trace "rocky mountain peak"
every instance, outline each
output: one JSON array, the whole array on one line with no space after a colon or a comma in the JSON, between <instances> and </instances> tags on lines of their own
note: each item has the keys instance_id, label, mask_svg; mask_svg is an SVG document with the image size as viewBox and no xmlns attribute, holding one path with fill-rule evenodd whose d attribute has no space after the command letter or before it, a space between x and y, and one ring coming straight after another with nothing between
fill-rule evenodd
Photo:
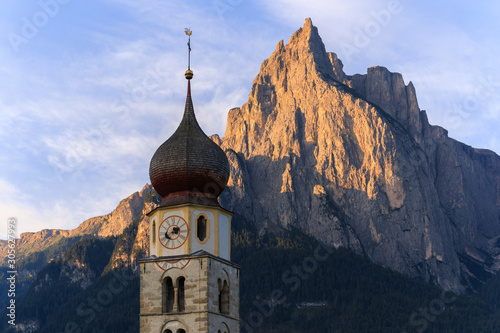
<instances>
[{"instance_id":1,"label":"rocky mountain peak","mask_svg":"<svg viewBox=\"0 0 500 333\"><path fill-rule=\"evenodd\" d=\"M428 125L427 118L424 119L418 105L415 88L411 81L407 86L404 82L403 77L400 73L392 73L386 67L380 66L374 66L367 69L367 74L363 75L343 76L343 83L354 89L358 93L368 101L380 107L408 130L416 141L422 142L422 134L423 126Z\"/></svg>"},{"instance_id":2,"label":"rocky mountain peak","mask_svg":"<svg viewBox=\"0 0 500 333\"><path fill-rule=\"evenodd\" d=\"M319 34L317 27L314 26L311 19L307 17L303 27L298 29L289 39L289 43L286 47L286 50L291 53L297 55L296 61L308 63L314 63L318 72L328 74L332 74L332 66L324 44Z\"/></svg>"},{"instance_id":3,"label":"rocky mountain peak","mask_svg":"<svg viewBox=\"0 0 500 333\"><path fill-rule=\"evenodd\" d=\"M239 145L238 150L244 153L246 157L251 156L257 149L261 154L260 147L269 144L262 141L264 133L272 128L274 123L285 123L290 136L282 136L282 141L278 144L283 148L278 151L269 146L265 146L265 152L274 159L289 155L288 151L301 155L300 148L288 139L301 136L306 140L312 139L304 137L305 133L300 133L302 114L313 111L308 108L301 108L302 101L316 99L318 91L324 92L330 88L325 79L336 77L330 59L316 27L313 26L311 20L307 19L303 27L293 34L286 46L281 40L272 55L262 63L260 72L254 80L248 102L240 108L229 110L228 122L237 124L238 131L236 133L228 126L224 139L227 144L234 145ZM309 128L307 136L314 136L314 128ZM287 112L277 112L283 109Z\"/></svg>"},{"instance_id":4,"label":"rocky mountain peak","mask_svg":"<svg viewBox=\"0 0 500 333\"><path fill-rule=\"evenodd\" d=\"M418 276L449 289L464 290L500 266L494 258L500 251L495 244L500 231L499 215L500 177L498 173L499 159L497 155L489 159L448 137L444 129L429 124L425 112L419 109L415 88L411 82L406 85L401 74L391 72L383 66L369 67L366 74L345 75L341 61L336 54L327 52L316 28L309 19L292 35L287 46L281 40L272 54L262 63L260 71L254 80L247 104L229 111L225 137L221 139L231 165L229 188L221 197L224 206L254 220L263 231L295 227L330 245L347 247L380 263L411 276Z\"/></svg>"}]
</instances>

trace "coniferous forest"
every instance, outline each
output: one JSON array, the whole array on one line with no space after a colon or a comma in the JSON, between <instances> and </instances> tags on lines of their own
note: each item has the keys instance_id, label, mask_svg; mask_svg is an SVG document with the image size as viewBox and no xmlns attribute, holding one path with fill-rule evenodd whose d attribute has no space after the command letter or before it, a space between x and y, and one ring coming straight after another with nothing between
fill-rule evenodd
<instances>
[{"instance_id":1,"label":"coniferous forest","mask_svg":"<svg viewBox=\"0 0 500 333\"><path fill-rule=\"evenodd\" d=\"M500 277L494 277L472 294L456 295L416 279L411 279L391 270L372 263L367 259L344 249L327 248L312 238L298 231L290 231L282 234L259 237L253 226L247 223L235 223L233 233L232 260L242 266L240 278L240 302L241 332L476 332L500 332ZM134 230L130 227L122 236L103 239L87 238L61 243L66 249L63 255L45 265L30 285L22 287L24 296L18 297L17 322L23 324L26 332L139 332L139 281L137 273L127 267L110 267L109 262L114 249L124 244L124 240ZM20 269L43 264L43 259L49 253L34 253L20 262ZM9 331L4 320L0 331ZM2 273L2 282L5 277L5 269Z\"/></svg>"}]
</instances>

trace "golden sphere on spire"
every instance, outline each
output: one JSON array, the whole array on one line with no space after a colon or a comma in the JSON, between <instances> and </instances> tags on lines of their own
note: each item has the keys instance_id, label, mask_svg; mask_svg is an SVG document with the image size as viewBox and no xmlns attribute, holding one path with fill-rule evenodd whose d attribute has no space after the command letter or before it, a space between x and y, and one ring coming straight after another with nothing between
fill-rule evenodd
<instances>
[{"instance_id":1,"label":"golden sphere on spire","mask_svg":"<svg viewBox=\"0 0 500 333\"><path fill-rule=\"evenodd\" d=\"M192 70L188 69L185 73L185 76L187 80L191 80L192 79L194 75Z\"/></svg>"}]
</instances>

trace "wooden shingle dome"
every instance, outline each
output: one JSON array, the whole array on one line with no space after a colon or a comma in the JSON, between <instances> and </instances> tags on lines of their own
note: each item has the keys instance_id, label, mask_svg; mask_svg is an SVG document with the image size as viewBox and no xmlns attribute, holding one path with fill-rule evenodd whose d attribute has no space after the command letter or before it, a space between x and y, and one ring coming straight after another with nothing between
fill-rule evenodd
<instances>
[{"instance_id":1,"label":"wooden shingle dome","mask_svg":"<svg viewBox=\"0 0 500 333\"><path fill-rule=\"evenodd\" d=\"M226 186L230 172L228 160L223 150L202 131L196 119L191 97L190 78L188 78L188 90L184 114L181 122L172 136L158 148L151 160L149 173L152 185L162 197L161 206L167 206L186 203L192 203L219 206L217 199Z\"/></svg>"}]
</instances>

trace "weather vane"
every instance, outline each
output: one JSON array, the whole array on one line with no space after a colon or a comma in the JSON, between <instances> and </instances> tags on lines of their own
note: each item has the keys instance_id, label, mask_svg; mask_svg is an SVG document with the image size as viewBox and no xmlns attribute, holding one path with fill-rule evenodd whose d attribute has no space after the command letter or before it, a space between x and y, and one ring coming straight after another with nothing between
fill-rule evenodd
<instances>
[{"instance_id":1,"label":"weather vane","mask_svg":"<svg viewBox=\"0 0 500 333\"><path fill-rule=\"evenodd\" d=\"M190 43L190 36L192 35L192 31L188 28L185 28L185 34L189 36L188 43L187 42L188 48L188 70L190 70L190 54L191 50Z\"/></svg>"},{"instance_id":2,"label":"weather vane","mask_svg":"<svg viewBox=\"0 0 500 333\"><path fill-rule=\"evenodd\" d=\"M192 36L192 32L189 28L185 28L185 34L188 35L188 44L187 42L188 48L188 69L185 73L185 76L187 80L191 80L193 77L193 73L190 69L190 52L191 54L190 38L191 34Z\"/></svg>"}]
</instances>

